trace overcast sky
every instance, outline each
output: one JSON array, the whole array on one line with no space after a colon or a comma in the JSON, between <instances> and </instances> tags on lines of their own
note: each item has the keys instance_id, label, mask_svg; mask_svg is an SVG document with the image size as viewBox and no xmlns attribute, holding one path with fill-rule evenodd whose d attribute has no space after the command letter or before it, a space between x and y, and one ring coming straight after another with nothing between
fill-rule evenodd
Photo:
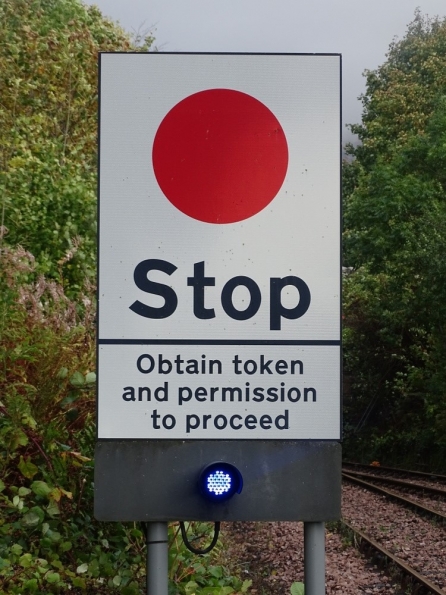
<instances>
[{"instance_id":1,"label":"overcast sky","mask_svg":"<svg viewBox=\"0 0 446 595\"><path fill-rule=\"evenodd\" d=\"M128 31L151 28L156 39L156 44L161 51L173 51L284 52L297 53L316 52L343 53L343 118L345 123L355 123L361 120L361 104L357 98L365 89L363 73L364 69L374 69L384 61L389 44L395 36L403 38L408 23L412 20L417 7L430 16L446 16L446 0L321 0L202 0L87 0L88 4L96 4L105 15L117 21ZM351 140L349 133L345 129L344 140Z\"/></svg>"}]
</instances>

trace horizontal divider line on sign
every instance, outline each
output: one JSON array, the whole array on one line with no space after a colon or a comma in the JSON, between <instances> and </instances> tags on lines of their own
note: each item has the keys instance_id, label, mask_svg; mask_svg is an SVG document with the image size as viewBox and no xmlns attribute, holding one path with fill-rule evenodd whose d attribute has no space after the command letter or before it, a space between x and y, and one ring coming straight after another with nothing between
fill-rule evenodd
<instances>
[{"instance_id":1,"label":"horizontal divider line on sign","mask_svg":"<svg viewBox=\"0 0 446 595\"><path fill-rule=\"evenodd\" d=\"M271 340L267 339L263 340L246 340L242 339L238 340L200 339L98 339L98 344L103 345L264 345L315 346L341 346L341 340Z\"/></svg>"}]
</instances>

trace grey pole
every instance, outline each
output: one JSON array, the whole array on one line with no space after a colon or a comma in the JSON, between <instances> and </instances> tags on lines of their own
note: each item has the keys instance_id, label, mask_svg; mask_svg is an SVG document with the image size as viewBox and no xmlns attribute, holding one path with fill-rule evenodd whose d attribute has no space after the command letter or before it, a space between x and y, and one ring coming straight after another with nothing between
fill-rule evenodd
<instances>
[{"instance_id":1,"label":"grey pole","mask_svg":"<svg viewBox=\"0 0 446 595\"><path fill-rule=\"evenodd\" d=\"M325 526L323 522L306 522L304 525L304 573L305 595L325 595Z\"/></svg>"},{"instance_id":2,"label":"grey pole","mask_svg":"<svg viewBox=\"0 0 446 595\"><path fill-rule=\"evenodd\" d=\"M168 526L166 522L149 522L147 525L147 595L168 595Z\"/></svg>"}]
</instances>

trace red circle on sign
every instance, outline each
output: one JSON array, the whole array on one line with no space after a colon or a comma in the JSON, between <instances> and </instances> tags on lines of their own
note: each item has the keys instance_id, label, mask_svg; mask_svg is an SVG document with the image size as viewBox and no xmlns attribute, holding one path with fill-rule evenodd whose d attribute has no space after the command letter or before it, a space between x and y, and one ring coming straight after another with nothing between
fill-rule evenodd
<instances>
[{"instance_id":1,"label":"red circle on sign","mask_svg":"<svg viewBox=\"0 0 446 595\"><path fill-rule=\"evenodd\" d=\"M251 217L266 207L277 194L284 180L288 165L288 146L282 127L273 113L262 103L250 95L231 89L210 89L190 95L175 105L162 120L154 139L152 156L154 172L159 186L169 201L184 214L203 222L218 224L234 223Z\"/></svg>"}]
</instances>

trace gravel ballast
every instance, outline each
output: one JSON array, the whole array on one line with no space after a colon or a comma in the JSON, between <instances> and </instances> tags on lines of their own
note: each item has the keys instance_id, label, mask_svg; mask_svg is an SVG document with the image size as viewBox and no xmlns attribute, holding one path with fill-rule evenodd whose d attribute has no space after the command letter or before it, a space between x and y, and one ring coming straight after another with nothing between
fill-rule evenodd
<instances>
[{"instance_id":1,"label":"gravel ballast","mask_svg":"<svg viewBox=\"0 0 446 595\"><path fill-rule=\"evenodd\" d=\"M355 527L370 536L443 589L446 589L446 533L443 527L377 494L369 492L359 487L346 484L343 488L342 516ZM229 538L231 558L241 570L242 577L253 579L252 592L261 594L284 595L290 592L291 583L298 581L303 582L303 524L291 522L270 522L266 523L239 522L225 524L224 529ZM364 558L352 545L350 540L336 532L336 526L328 525L326 531L326 595L338 594L355 595L364 593L386 595L402 593L401 588L381 569Z\"/></svg>"}]
</instances>

